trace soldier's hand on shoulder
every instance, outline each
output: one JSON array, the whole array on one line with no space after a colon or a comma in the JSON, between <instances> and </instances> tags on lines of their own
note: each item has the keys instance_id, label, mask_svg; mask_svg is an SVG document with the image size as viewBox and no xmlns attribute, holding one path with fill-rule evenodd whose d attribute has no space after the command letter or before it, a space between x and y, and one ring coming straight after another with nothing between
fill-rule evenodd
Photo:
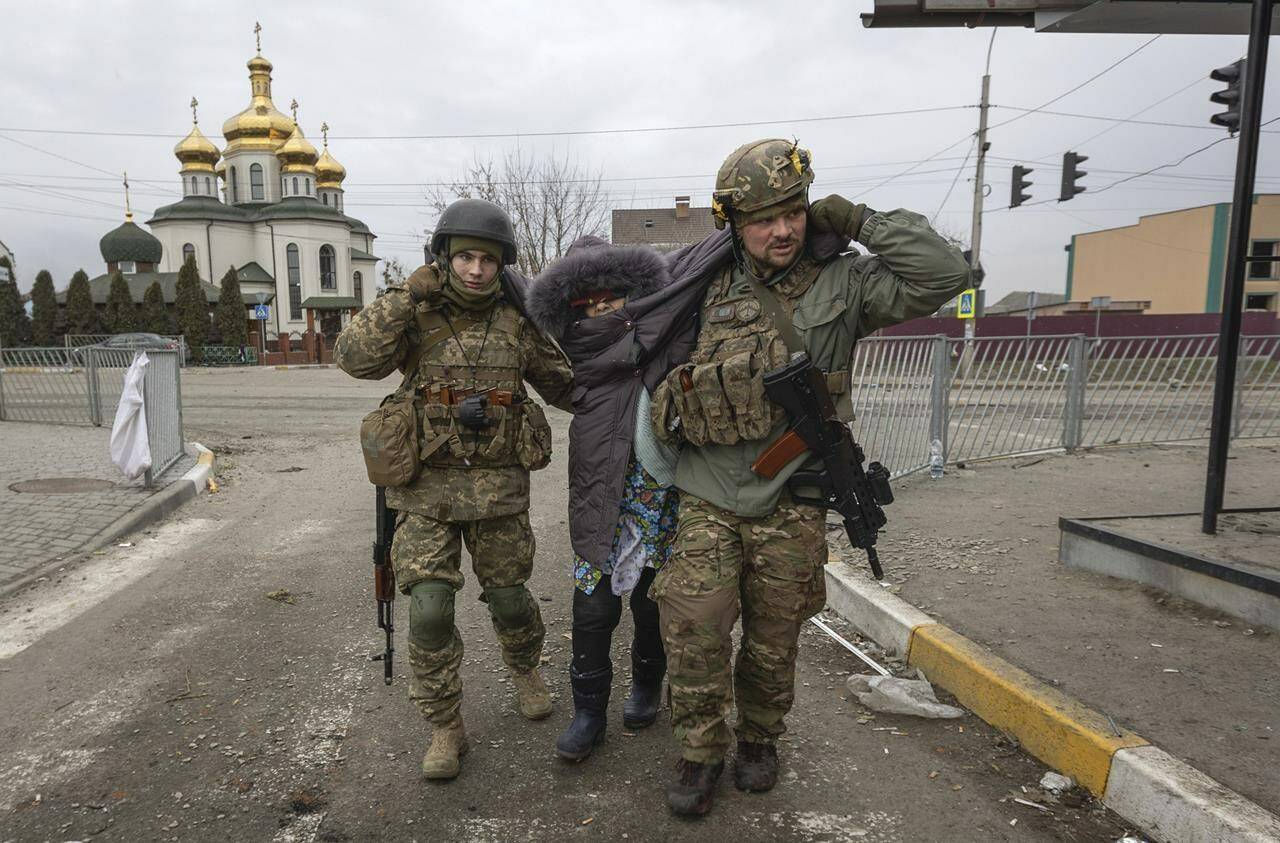
<instances>
[{"instance_id":1,"label":"soldier's hand on shoulder","mask_svg":"<svg viewBox=\"0 0 1280 843\"><path fill-rule=\"evenodd\" d=\"M820 231L830 232L856 240L865 219L872 213L864 204L855 204L841 196L832 194L811 204L809 211L809 216L815 228Z\"/></svg>"},{"instance_id":2,"label":"soldier's hand on shoulder","mask_svg":"<svg viewBox=\"0 0 1280 843\"><path fill-rule=\"evenodd\" d=\"M423 302L442 289L443 281L440 271L434 263L420 267L414 271L405 282L407 288L415 302Z\"/></svg>"}]
</instances>

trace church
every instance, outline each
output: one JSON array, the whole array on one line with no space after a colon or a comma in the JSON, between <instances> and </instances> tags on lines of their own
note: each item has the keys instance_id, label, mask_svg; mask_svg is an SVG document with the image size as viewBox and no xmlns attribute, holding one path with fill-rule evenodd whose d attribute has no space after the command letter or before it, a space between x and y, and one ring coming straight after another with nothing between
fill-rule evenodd
<instances>
[{"instance_id":1,"label":"church","mask_svg":"<svg viewBox=\"0 0 1280 843\"><path fill-rule=\"evenodd\" d=\"M245 109L227 119L221 127L225 145L221 150L199 130L196 99L191 101L193 128L173 149L180 164L182 200L156 209L147 224L160 247L147 249L150 261L131 260L125 253L105 255L110 267L128 274L150 270L154 277L174 277L186 258L193 255L202 281L216 286L229 268L235 267L249 316L255 303L269 305L266 333L281 335L320 331L331 341L355 312L375 296L375 270L379 259L372 254L374 235L364 223L346 214L343 186L347 171L328 150L328 125L322 124L323 146L320 151L307 139L297 121L298 103L292 103L292 117L279 111L272 100L272 63L262 56L260 40L257 54L248 61L251 100Z\"/></svg>"}]
</instances>

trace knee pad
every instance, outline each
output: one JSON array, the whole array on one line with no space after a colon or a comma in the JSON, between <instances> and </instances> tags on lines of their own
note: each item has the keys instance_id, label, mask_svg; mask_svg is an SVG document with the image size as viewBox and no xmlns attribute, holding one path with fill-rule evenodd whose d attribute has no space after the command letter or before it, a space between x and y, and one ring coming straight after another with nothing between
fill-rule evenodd
<instances>
[{"instance_id":1,"label":"knee pad","mask_svg":"<svg viewBox=\"0 0 1280 843\"><path fill-rule=\"evenodd\" d=\"M425 581L412 586L409 610L409 640L417 646L427 650L440 650L449 644L453 637L455 592L448 584L440 581Z\"/></svg>"},{"instance_id":2,"label":"knee pad","mask_svg":"<svg viewBox=\"0 0 1280 843\"><path fill-rule=\"evenodd\" d=\"M497 625L507 629L516 629L527 625L533 621L536 615L536 606L531 595L523 585L505 587L485 588L484 594L491 615Z\"/></svg>"}]
</instances>

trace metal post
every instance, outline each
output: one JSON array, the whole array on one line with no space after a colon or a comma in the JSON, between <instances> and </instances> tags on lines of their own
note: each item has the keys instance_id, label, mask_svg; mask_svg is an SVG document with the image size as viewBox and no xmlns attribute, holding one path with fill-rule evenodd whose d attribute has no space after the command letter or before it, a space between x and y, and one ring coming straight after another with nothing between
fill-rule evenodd
<instances>
[{"instance_id":1,"label":"metal post","mask_svg":"<svg viewBox=\"0 0 1280 843\"><path fill-rule=\"evenodd\" d=\"M1241 105L1241 118L1221 318L1202 524L1202 533L1216 534L1217 517L1223 506L1240 336L1242 323L1245 279L1265 77L1273 0L1254 0Z\"/></svg>"},{"instance_id":2,"label":"metal post","mask_svg":"<svg viewBox=\"0 0 1280 843\"><path fill-rule=\"evenodd\" d=\"M1082 444L1083 420L1087 379L1087 357L1085 353L1086 335L1079 334L1071 337L1068 351L1069 371L1066 385L1067 391L1064 413L1063 446L1069 452L1077 448Z\"/></svg>"},{"instance_id":3,"label":"metal post","mask_svg":"<svg viewBox=\"0 0 1280 843\"><path fill-rule=\"evenodd\" d=\"M97 359L94 347L86 346L82 350L85 355L85 369L87 385L87 394L89 405L89 418L91 423L96 426L101 426L101 409L98 397Z\"/></svg>"},{"instance_id":4,"label":"metal post","mask_svg":"<svg viewBox=\"0 0 1280 843\"><path fill-rule=\"evenodd\" d=\"M4 351L2 343L0 343L0 421L4 421L5 417L4 386L4 371L5 367L4 358Z\"/></svg>"},{"instance_id":5,"label":"metal post","mask_svg":"<svg viewBox=\"0 0 1280 843\"><path fill-rule=\"evenodd\" d=\"M1238 438L1241 434L1243 415L1243 389L1240 384L1236 384L1234 392L1234 404L1232 430L1231 437ZM1247 361L1247 356L1244 352L1244 348L1246 341L1246 337L1240 337L1240 356L1245 356Z\"/></svg>"},{"instance_id":6,"label":"metal post","mask_svg":"<svg viewBox=\"0 0 1280 843\"><path fill-rule=\"evenodd\" d=\"M938 335L933 338L932 359L932 376L930 400L931 414L930 418L929 441L926 445L926 453L934 438L942 442L942 454L945 463L948 456L948 405L950 380L948 342L946 335Z\"/></svg>"}]
</instances>

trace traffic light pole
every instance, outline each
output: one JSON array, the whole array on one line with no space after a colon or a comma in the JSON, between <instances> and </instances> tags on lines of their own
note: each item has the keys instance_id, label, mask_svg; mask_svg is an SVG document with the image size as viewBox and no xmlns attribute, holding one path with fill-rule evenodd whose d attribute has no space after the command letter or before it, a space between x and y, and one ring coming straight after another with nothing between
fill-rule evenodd
<instances>
[{"instance_id":1,"label":"traffic light pole","mask_svg":"<svg viewBox=\"0 0 1280 843\"><path fill-rule=\"evenodd\" d=\"M990 77L989 73L983 75L980 108L979 128L977 135L977 154L971 238L971 266L976 269L980 264L980 255L985 184L984 180L985 162L988 144L987 137Z\"/></svg>"},{"instance_id":2,"label":"traffic light pole","mask_svg":"<svg viewBox=\"0 0 1280 843\"><path fill-rule=\"evenodd\" d=\"M1205 534L1216 534L1218 516L1223 506L1239 347L1243 314L1244 290L1266 65L1271 24L1273 0L1253 0L1252 14L1240 115L1240 126L1219 340L1202 527Z\"/></svg>"}]
</instances>

